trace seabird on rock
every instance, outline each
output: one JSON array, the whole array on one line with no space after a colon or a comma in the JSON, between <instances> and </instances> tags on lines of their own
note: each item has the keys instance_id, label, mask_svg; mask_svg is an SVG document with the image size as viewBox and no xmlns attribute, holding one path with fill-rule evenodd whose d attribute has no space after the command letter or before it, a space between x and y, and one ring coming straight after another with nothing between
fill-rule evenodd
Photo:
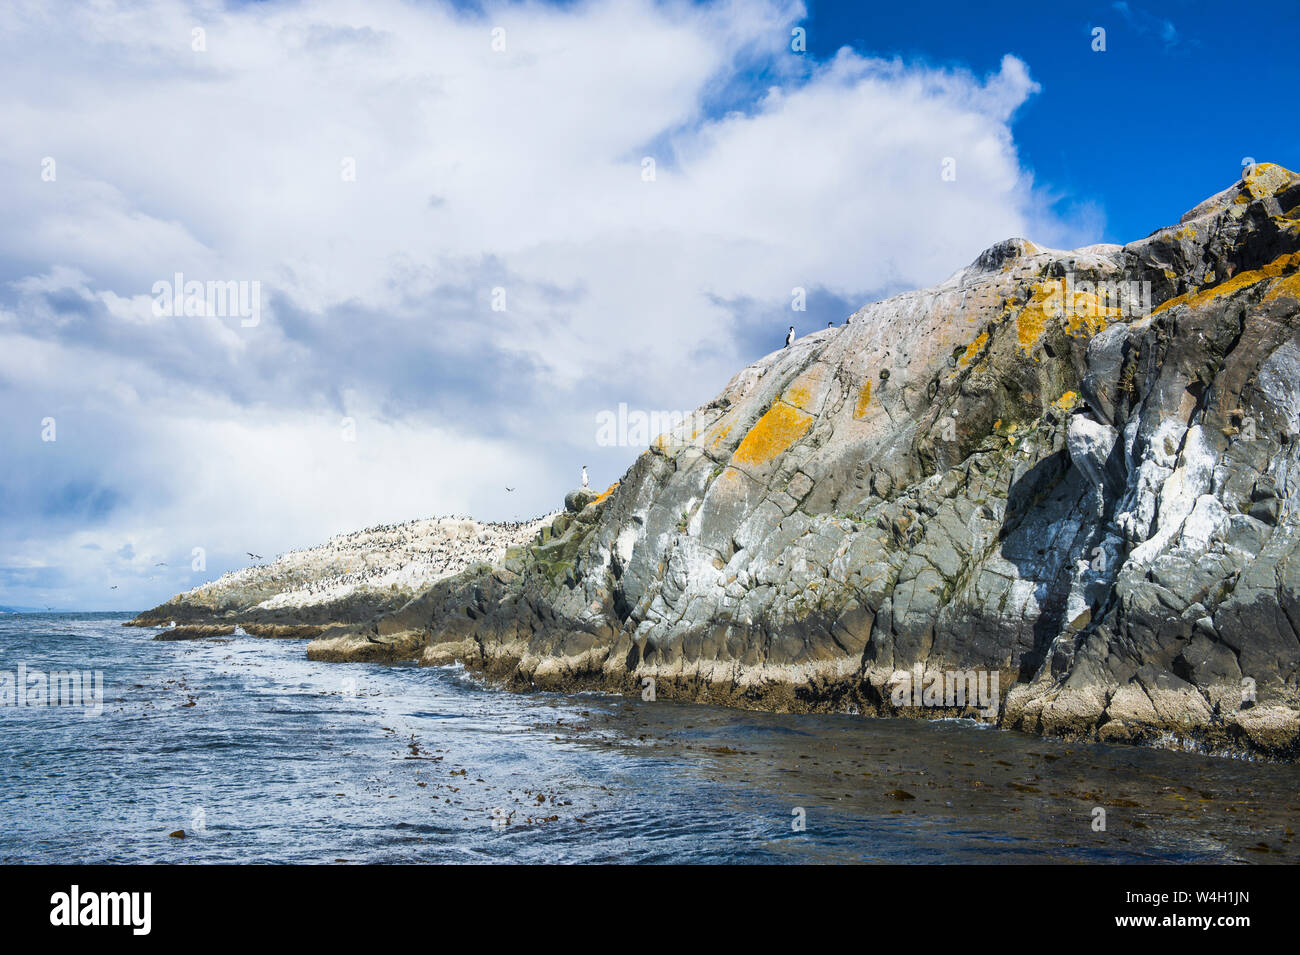
<instances>
[{"instance_id":1,"label":"seabird on rock","mask_svg":"<svg viewBox=\"0 0 1300 955\"><path fill-rule=\"evenodd\" d=\"M582 468L582 486L585 490L589 485L587 467L585 464Z\"/></svg>"},{"instance_id":2,"label":"seabird on rock","mask_svg":"<svg viewBox=\"0 0 1300 955\"><path fill-rule=\"evenodd\" d=\"M794 326L790 326L785 342L785 347L789 347L793 343L795 336Z\"/></svg>"}]
</instances>

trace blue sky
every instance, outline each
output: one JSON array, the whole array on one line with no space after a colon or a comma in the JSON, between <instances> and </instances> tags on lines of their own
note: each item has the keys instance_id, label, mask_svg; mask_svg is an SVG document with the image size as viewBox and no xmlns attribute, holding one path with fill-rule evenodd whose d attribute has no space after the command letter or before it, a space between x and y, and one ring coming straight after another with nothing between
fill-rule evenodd
<instances>
[{"instance_id":1,"label":"blue sky","mask_svg":"<svg viewBox=\"0 0 1300 955\"><path fill-rule=\"evenodd\" d=\"M552 510L586 463L599 486L618 479L640 448L597 441L599 415L619 409L688 412L714 396L735 372L781 343L788 323L807 334L879 297L940 281L995 242L1017 234L1057 248L1141 238L1238 178L1243 157L1297 166L1295 11L1223 12L1198 4L873 5L759 0L701 3L618 0L567 4L136 1L93 5L15 0L0 7L0 172L7 215L0 222L0 605L139 610L246 563L245 550L269 556L363 526L440 514L519 519ZM256 292L257 316L229 309L194 315L163 313L153 289L175 277ZM1095 27L1106 29L1106 51L1093 52ZM791 49L795 29L806 30L807 50Z\"/></svg>"},{"instance_id":2,"label":"blue sky","mask_svg":"<svg viewBox=\"0 0 1300 955\"><path fill-rule=\"evenodd\" d=\"M1300 4L1282 2L1257 9L1229 3L1177 2L1069 2L980 4L953 2L856 4L811 0L807 25L809 52L824 57L845 44L882 56L964 66L980 74L995 68L1006 52L1024 59L1042 89L1019 110L1012 127L1023 164L1041 184L1060 196L1060 207L1093 202L1105 213L1105 228L1097 240L1123 243L1139 238L1183 214L1191 196L1207 196L1225 187L1245 156L1293 167L1300 161L1300 125L1297 121L1300 61L1294 46L1300 22ZM1105 52L1093 51L1093 29L1105 29Z\"/></svg>"}]
</instances>

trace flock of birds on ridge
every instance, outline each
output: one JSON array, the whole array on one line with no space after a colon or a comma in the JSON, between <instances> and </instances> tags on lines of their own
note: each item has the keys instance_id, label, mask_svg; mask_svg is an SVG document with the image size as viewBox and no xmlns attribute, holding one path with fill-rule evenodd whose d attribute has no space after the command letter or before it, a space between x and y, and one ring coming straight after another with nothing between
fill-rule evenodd
<instances>
[{"instance_id":1,"label":"flock of birds on ridge","mask_svg":"<svg viewBox=\"0 0 1300 955\"><path fill-rule=\"evenodd\" d=\"M342 587L398 585L403 570L417 580L431 580L451 574L479 562L499 559L506 547L527 542L538 519L529 521L481 522L460 514L402 523L380 524L336 537L318 547L279 555L272 563L252 566L226 574L206 587L219 587L254 574L279 593L292 593L302 596L319 596Z\"/></svg>"}]
</instances>

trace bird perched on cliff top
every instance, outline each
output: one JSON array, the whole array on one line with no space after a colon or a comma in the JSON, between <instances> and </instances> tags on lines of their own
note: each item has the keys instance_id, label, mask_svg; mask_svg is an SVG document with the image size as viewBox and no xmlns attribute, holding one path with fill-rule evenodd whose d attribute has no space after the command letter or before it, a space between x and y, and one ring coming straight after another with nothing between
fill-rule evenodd
<instances>
[{"instance_id":1,"label":"bird perched on cliff top","mask_svg":"<svg viewBox=\"0 0 1300 955\"><path fill-rule=\"evenodd\" d=\"M790 326L785 342L785 347L789 347L793 343L795 336L794 326Z\"/></svg>"},{"instance_id":2,"label":"bird perched on cliff top","mask_svg":"<svg viewBox=\"0 0 1300 955\"><path fill-rule=\"evenodd\" d=\"M582 475L581 479L583 488L588 488L589 484L587 468L585 464L582 468Z\"/></svg>"}]
</instances>

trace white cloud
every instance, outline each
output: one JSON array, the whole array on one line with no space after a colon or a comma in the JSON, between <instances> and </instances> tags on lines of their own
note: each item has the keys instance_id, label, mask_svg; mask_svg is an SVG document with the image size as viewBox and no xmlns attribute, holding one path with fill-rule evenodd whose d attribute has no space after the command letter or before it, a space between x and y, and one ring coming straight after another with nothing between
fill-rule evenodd
<instances>
[{"instance_id":1,"label":"white cloud","mask_svg":"<svg viewBox=\"0 0 1300 955\"><path fill-rule=\"evenodd\" d=\"M841 52L824 64L791 53L787 42L803 10L780 2L624 3L492 4L480 15L433 3L100 4L48 13L35 2L0 7L0 171L12 188L7 218L0 226L4 353L0 366L8 460L36 468L46 488L105 486L109 505L69 527L54 518L3 544L0 568L40 554L51 567L104 559L85 536L111 554L128 539L139 556L225 531L235 554L255 530L269 552L373 520L454 510L501 518L558 501L581 457L612 481L633 455L594 449L594 411L628 401L675 408L709 399L738 367L780 342L793 286L822 289L853 307L885 291L933 283L1011 234L1063 245L1093 239L1051 218L1018 161L1009 118L1036 89L1025 64L1011 56L989 78ZM212 319L159 320L148 312L150 286L181 271L187 278L261 281L264 303L259 327ZM118 438L62 446L57 460L32 442L45 408L62 408L72 443L77 415ZM330 435L343 413L370 422L365 453L341 454ZM3 476L29 505L59 507L13 466ZM132 607L166 596L140 585L120 591ZM492 287L506 288L508 311L490 310ZM42 158L56 159L57 180L41 181ZM191 50L192 28L206 30L206 52ZM492 52L492 28L505 28L506 51ZM643 156L656 159L655 181L642 181ZM956 160L956 182L940 178L944 158ZM355 159L356 182L340 177L344 158ZM526 486L507 500L502 476Z\"/></svg>"}]
</instances>

